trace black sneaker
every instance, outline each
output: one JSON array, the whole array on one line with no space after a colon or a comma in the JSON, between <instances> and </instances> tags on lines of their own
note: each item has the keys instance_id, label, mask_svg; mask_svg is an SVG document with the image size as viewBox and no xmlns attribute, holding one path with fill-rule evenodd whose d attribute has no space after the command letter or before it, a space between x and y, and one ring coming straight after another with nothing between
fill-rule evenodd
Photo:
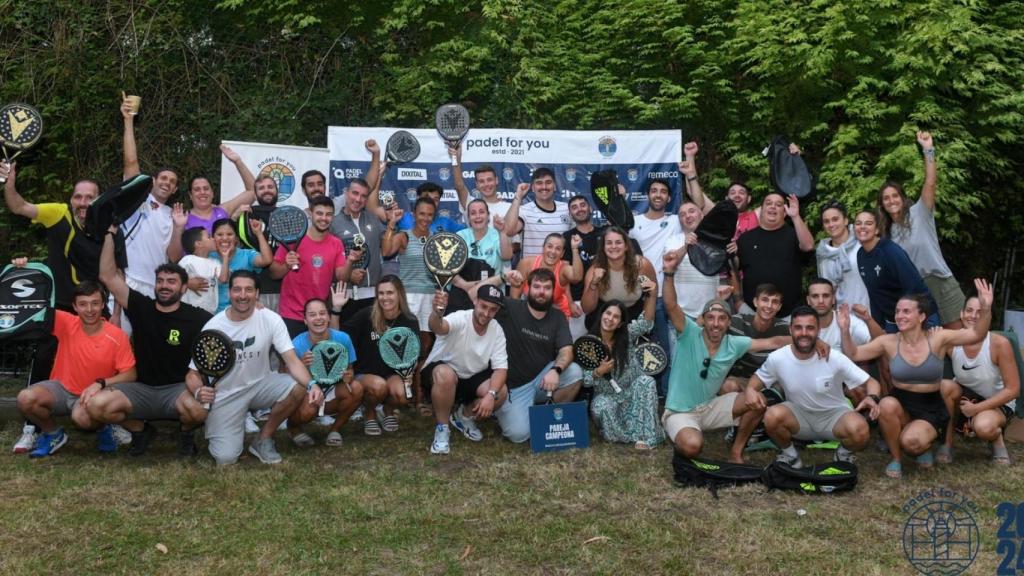
<instances>
[{"instance_id":1,"label":"black sneaker","mask_svg":"<svg viewBox=\"0 0 1024 576\"><path fill-rule=\"evenodd\" d=\"M146 421L142 430L138 432L131 432L131 442L128 454L133 457L142 456L147 450L151 442L157 435L157 429Z\"/></svg>"},{"instance_id":2,"label":"black sneaker","mask_svg":"<svg viewBox=\"0 0 1024 576\"><path fill-rule=\"evenodd\" d=\"M179 458L187 459L195 457L198 451L196 446L195 435L195 430L189 430L187 431L180 431L178 437L178 454Z\"/></svg>"}]
</instances>

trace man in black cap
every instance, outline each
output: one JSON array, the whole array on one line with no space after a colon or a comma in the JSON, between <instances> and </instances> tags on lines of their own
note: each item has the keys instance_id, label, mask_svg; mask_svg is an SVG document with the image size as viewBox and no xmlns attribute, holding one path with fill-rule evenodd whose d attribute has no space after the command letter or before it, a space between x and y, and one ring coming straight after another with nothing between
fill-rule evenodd
<instances>
[{"instance_id":1,"label":"man in black cap","mask_svg":"<svg viewBox=\"0 0 1024 576\"><path fill-rule=\"evenodd\" d=\"M456 311L442 318L439 311L446 309L448 296L444 291L436 291L434 299L434 310L429 319L429 327L437 338L421 373L421 385L430 392L437 424L431 449L433 454L447 454L449 450L449 423L475 443L484 438L475 421L488 418L507 398L506 381L508 365L505 336L501 326L493 320L504 303L502 292L490 283L478 287L474 309Z\"/></svg>"}]
</instances>

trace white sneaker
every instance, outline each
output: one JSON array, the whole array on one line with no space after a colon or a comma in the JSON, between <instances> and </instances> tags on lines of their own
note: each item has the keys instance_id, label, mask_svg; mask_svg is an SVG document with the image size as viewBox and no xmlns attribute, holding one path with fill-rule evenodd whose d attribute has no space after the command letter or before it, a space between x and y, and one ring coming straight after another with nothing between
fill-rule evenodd
<instances>
[{"instance_id":1,"label":"white sneaker","mask_svg":"<svg viewBox=\"0 0 1024 576\"><path fill-rule=\"evenodd\" d=\"M34 425L30 424L26 424L23 428L23 432L13 447L13 454L22 454L30 452L35 446L37 438L36 429Z\"/></svg>"},{"instance_id":2,"label":"white sneaker","mask_svg":"<svg viewBox=\"0 0 1024 576\"><path fill-rule=\"evenodd\" d=\"M788 455L784 452L780 451L776 457L776 461L787 465L793 468L798 469L804 467L801 459L798 454L796 457Z\"/></svg>"},{"instance_id":3,"label":"white sneaker","mask_svg":"<svg viewBox=\"0 0 1024 576\"><path fill-rule=\"evenodd\" d=\"M246 415L245 424L245 433L250 434L254 434L259 433L261 428L256 421L251 412Z\"/></svg>"},{"instance_id":4,"label":"white sneaker","mask_svg":"<svg viewBox=\"0 0 1024 576\"><path fill-rule=\"evenodd\" d=\"M119 425L113 424L115 425L111 425L113 437L118 445L130 445L132 441L132 435L128 430Z\"/></svg>"},{"instance_id":5,"label":"white sneaker","mask_svg":"<svg viewBox=\"0 0 1024 576\"><path fill-rule=\"evenodd\" d=\"M466 438L474 442L478 442L483 439L483 435L477 426L474 419L470 417L466 417L463 413L463 407L460 405L455 407L451 413L450 418L451 425L456 429L464 434Z\"/></svg>"},{"instance_id":6,"label":"white sneaker","mask_svg":"<svg viewBox=\"0 0 1024 576\"><path fill-rule=\"evenodd\" d=\"M432 454L448 454L450 450L449 439L449 426L446 424L437 424L435 430L434 439L430 450Z\"/></svg>"},{"instance_id":7,"label":"white sneaker","mask_svg":"<svg viewBox=\"0 0 1024 576\"><path fill-rule=\"evenodd\" d=\"M358 422L364 419L364 408L361 404L356 410L350 417L350 421L354 422Z\"/></svg>"},{"instance_id":8,"label":"white sneaker","mask_svg":"<svg viewBox=\"0 0 1024 576\"><path fill-rule=\"evenodd\" d=\"M320 425L328 428L334 424L336 420L333 416L329 415L325 415L317 418L317 423Z\"/></svg>"},{"instance_id":9,"label":"white sneaker","mask_svg":"<svg viewBox=\"0 0 1024 576\"><path fill-rule=\"evenodd\" d=\"M378 421L382 421L385 417L384 407L383 404L376 404L375 411Z\"/></svg>"}]
</instances>

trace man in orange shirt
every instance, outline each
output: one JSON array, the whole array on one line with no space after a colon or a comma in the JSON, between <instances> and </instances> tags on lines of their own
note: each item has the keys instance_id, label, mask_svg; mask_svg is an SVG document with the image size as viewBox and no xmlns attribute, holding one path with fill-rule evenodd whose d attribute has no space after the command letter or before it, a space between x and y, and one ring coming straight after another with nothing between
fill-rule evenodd
<instances>
[{"instance_id":1,"label":"man in orange shirt","mask_svg":"<svg viewBox=\"0 0 1024 576\"><path fill-rule=\"evenodd\" d=\"M49 456L67 442L67 434L54 422L54 417L70 415L73 422L82 429L91 430L97 427L84 408L95 394L109 385L136 380L135 358L127 335L121 330L106 321L102 315L105 299L101 285L93 281L83 281L74 287L72 305L77 315L58 310L55 314L53 334L58 340L56 359L49 379L35 384L21 391L17 398L17 406L22 415L43 431L30 455L34 458ZM105 426L97 435L97 446L101 452L114 452L116 447L110 426ZM24 265L26 259L15 259L14 265Z\"/></svg>"}]
</instances>

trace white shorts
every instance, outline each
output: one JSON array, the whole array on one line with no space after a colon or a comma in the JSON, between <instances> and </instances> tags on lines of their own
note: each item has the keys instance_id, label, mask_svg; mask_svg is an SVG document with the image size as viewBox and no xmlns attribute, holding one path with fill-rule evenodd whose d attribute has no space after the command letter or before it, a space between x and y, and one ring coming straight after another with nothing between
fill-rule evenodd
<instances>
[{"instance_id":1,"label":"white shorts","mask_svg":"<svg viewBox=\"0 0 1024 576\"><path fill-rule=\"evenodd\" d=\"M429 332L429 318L433 311L433 302L434 294L407 293L406 296L411 313L418 319L420 331L425 332Z\"/></svg>"},{"instance_id":2,"label":"white shorts","mask_svg":"<svg viewBox=\"0 0 1024 576\"><path fill-rule=\"evenodd\" d=\"M852 407L838 407L834 409L825 411L810 411L802 408L787 400L779 405L787 407L795 418L800 429L793 437L800 440L837 440L833 431L840 419L848 413L853 413Z\"/></svg>"},{"instance_id":3,"label":"white shorts","mask_svg":"<svg viewBox=\"0 0 1024 576\"><path fill-rule=\"evenodd\" d=\"M290 374L270 373L251 386L234 392L225 398L215 397L205 423L205 435L209 442L209 452L219 464L229 464L235 462L242 452L243 448L246 416L250 410L269 409L289 395L296 384Z\"/></svg>"},{"instance_id":4,"label":"white shorts","mask_svg":"<svg viewBox=\"0 0 1024 576\"><path fill-rule=\"evenodd\" d=\"M670 442L675 442L675 438L683 428L694 428L700 432L726 428L736 425L738 419L733 417L733 408L739 393L733 392L716 397L710 402L688 412L676 412L666 409L662 417L663 426Z\"/></svg>"}]
</instances>

